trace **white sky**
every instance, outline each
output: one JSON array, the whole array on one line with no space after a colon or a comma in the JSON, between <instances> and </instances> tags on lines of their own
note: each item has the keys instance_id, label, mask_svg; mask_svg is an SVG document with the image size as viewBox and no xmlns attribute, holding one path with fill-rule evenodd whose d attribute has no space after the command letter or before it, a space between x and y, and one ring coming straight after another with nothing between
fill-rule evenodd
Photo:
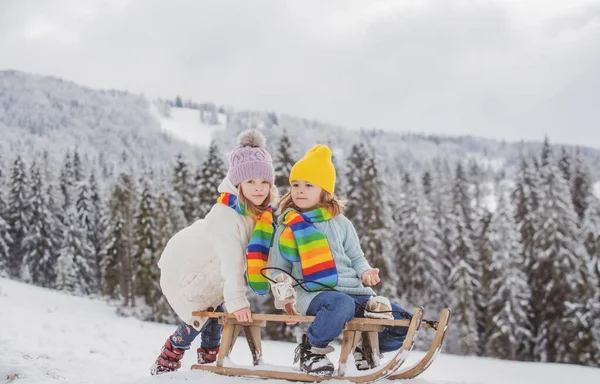
<instances>
[{"instance_id":1,"label":"white sky","mask_svg":"<svg viewBox=\"0 0 600 384\"><path fill-rule=\"evenodd\" d=\"M211 101L243 108L269 110L341 124L352 128L373 127L390 130L448 134L467 134L511 140L541 140L546 133L552 142L600 146L600 46L600 0L504 0L500 1L432 0L252 0L0 0L0 68L55 75L92 87L127 89L153 97L181 95L200 101Z\"/></svg>"}]
</instances>

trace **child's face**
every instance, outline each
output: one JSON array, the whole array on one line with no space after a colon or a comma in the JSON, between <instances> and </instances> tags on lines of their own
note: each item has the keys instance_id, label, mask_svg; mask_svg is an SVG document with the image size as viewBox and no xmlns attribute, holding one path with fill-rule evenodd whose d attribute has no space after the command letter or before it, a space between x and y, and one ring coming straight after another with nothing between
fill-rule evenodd
<instances>
[{"instance_id":1,"label":"child's face","mask_svg":"<svg viewBox=\"0 0 600 384\"><path fill-rule=\"evenodd\" d=\"M291 196L293 201L296 206L303 210L311 209L315 207L319 204L322 188L304 181L298 180L293 180L291 184Z\"/></svg>"},{"instance_id":2,"label":"child's face","mask_svg":"<svg viewBox=\"0 0 600 384\"><path fill-rule=\"evenodd\" d=\"M254 205L259 206L263 203L268 196L270 192L270 184L268 180L263 178L250 178L242 181L241 186L242 193L244 197L253 203Z\"/></svg>"}]
</instances>

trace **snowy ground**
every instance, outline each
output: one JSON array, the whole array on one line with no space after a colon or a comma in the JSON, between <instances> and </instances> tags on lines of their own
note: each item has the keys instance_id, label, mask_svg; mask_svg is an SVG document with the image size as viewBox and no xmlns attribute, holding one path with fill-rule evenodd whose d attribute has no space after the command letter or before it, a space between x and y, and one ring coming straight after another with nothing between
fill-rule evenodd
<instances>
[{"instance_id":1,"label":"snowy ground","mask_svg":"<svg viewBox=\"0 0 600 384\"><path fill-rule=\"evenodd\" d=\"M194 109L184 108L171 108L171 117L166 117L161 115L154 106L151 106L151 111L160 122L162 130L177 138L196 146L208 147L213 137L213 132L223 129L225 119L224 115L219 115L219 125L213 125L205 124L200 121L200 111Z\"/></svg>"},{"instance_id":2,"label":"snowy ground","mask_svg":"<svg viewBox=\"0 0 600 384\"><path fill-rule=\"evenodd\" d=\"M158 377L149 376L148 371L166 337L175 329L171 326L144 322L117 316L114 309L102 302L68 295L0 278L0 383L32 384L47 383L146 383L203 382L220 384L231 383L266 382L261 380L236 379L197 371L189 371L189 367L194 361L194 353L188 353L184 359L184 368L179 372ZM442 354L426 372L418 378L411 381L412 384L525 384L600 383L600 369L568 365L512 362L483 358L450 356ZM273 364L290 365L293 355L294 344L266 341L263 346L266 361ZM250 357L242 339L232 353L232 360L239 364L250 364ZM409 364L422 353L413 353Z\"/></svg>"}]
</instances>

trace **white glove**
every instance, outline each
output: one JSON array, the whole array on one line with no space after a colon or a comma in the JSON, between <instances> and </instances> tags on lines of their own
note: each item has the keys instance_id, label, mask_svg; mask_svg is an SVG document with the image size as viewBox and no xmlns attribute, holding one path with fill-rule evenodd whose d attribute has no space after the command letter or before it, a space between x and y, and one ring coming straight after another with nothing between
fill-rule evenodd
<instances>
[{"instance_id":1,"label":"white glove","mask_svg":"<svg viewBox=\"0 0 600 384\"><path fill-rule=\"evenodd\" d=\"M271 283L271 288L274 298L274 303L276 308L281 310L285 310L285 305L289 303L296 303L296 292L292 285L294 280L288 275L283 272L275 277L276 283Z\"/></svg>"},{"instance_id":2,"label":"white glove","mask_svg":"<svg viewBox=\"0 0 600 384\"><path fill-rule=\"evenodd\" d=\"M369 300L366 306L365 317L372 318L384 319L388 319L393 320L394 318L392 313L390 312L392 309L390 301L386 298L382 296L372 296ZM377 313L379 312L387 312L385 313Z\"/></svg>"}]
</instances>

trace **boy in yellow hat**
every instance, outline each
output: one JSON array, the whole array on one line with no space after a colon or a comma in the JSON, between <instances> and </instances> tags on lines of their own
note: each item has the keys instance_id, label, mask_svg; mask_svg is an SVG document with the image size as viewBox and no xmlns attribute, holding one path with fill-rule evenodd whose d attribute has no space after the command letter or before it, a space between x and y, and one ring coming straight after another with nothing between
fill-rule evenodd
<instances>
[{"instance_id":1,"label":"boy in yellow hat","mask_svg":"<svg viewBox=\"0 0 600 384\"><path fill-rule=\"evenodd\" d=\"M269 257L271 285L276 308L283 309L289 314L297 314L296 309L303 314L317 316L306 333L299 337L294 362L299 362L300 369L306 373L320 375L331 375L335 368L326 355L334 349L328 344L342 332L345 323L356 317L374 317L399 318L404 309L379 296L368 286L375 285L380 281L379 270L370 266L361 249L354 225L342 214L343 204L334 196L336 175L330 148L325 145L315 145L293 167L290 174L291 191L281 199L279 223ZM385 352L400 349L407 332L407 327L387 327L379 334L380 351ZM354 355L357 368L361 370L369 368L362 349L358 346ZM304 283L294 290L292 277Z\"/></svg>"}]
</instances>

